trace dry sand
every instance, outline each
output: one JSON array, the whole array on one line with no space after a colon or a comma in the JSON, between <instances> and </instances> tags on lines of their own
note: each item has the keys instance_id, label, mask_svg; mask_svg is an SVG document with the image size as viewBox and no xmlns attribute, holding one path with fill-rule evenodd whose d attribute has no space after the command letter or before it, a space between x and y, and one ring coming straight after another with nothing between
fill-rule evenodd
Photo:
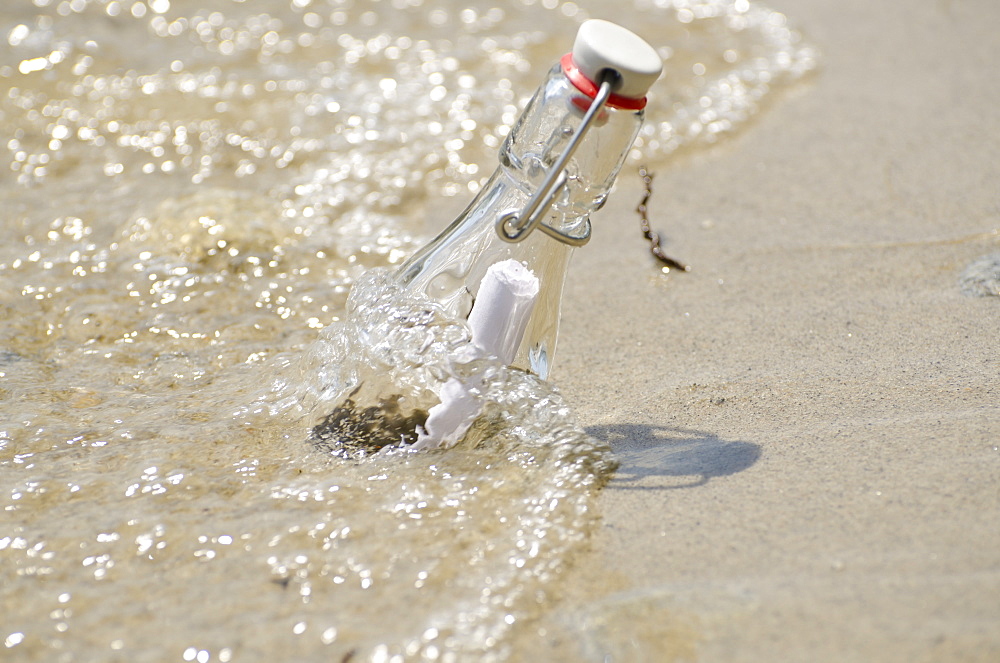
<instances>
[{"instance_id":1,"label":"dry sand","mask_svg":"<svg viewBox=\"0 0 1000 663\"><path fill-rule=\"evenodd\" d=\"M566 620L586 625L593 641L581 646L615 661L999 661L1000 643L1000 297L969 297L959 292L958 275L974 259L1000 251L1000 3L921 0L907 3L774 1L822 52L820 71L770 103L753 124L723 146L657 166L651 220L664 232L667 251L693 266L691 273L661 276L647 255L633 210L643 191L635 171L625 171L609 206L595 217L595 241L575 256L568 284L556 381L588 430L612 443L622 467L600 498L602 524L588 554L578 559L558 611Z\"/></svg>"}]
</instances>

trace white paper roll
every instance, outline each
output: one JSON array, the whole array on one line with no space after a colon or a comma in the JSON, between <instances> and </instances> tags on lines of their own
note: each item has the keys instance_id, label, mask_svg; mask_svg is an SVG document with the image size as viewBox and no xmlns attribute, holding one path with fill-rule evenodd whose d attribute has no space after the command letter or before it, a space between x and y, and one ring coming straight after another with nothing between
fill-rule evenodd
<instances>
[{"instance_id":1,"label":"white paper roll","mask_svg":"<svg viewBox=\"0 0 1000 663\"><path fill-rule=\"evenodd\" d=\"M491 265L483 279L475 303L468 319L472 340L478 351L478 356L494 356L507 365L514 361L539 291L539 280L523 264L514 260L506 260ZM418 428L418 438L411 448L418 449L449 447L457 443L466 433L481 411L478 386L452 378L443 385L438 393L440 403L430 408L424 428Z\"/></svg>"},{"instance_id":2,"label":"white paper roll","mask_svg":"<svg viewBox=\"0 0 1000 663\"><path fill-rule=\"evenodd\" d=\"M476 301L468 319L473 342L487 354L495 356L505 364L513 363L539 292L539 281L526 266L515 260L506 260L491 265L481 283Z\"/></svg>"}]
</instances>

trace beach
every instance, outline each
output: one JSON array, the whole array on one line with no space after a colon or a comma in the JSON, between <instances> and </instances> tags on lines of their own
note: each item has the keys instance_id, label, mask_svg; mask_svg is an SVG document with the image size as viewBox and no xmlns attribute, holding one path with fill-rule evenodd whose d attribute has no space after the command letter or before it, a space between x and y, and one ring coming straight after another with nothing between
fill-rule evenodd
<instances>
[{"instance_id":1,"label":"beach","mask_svg":"<svg viewBox=\"0 0 1000 663\"><path fill-rule=\"evenodd\" d=\"M0 546L0 652L18 661L564 661L568 662L993 661L1000 659L1000 266L1000 93L995 86L1000 6L988 1L844 2L519 2L497 7L456 1L31 0L0 8L0 121L7 147L0 191ZM593 215L593 238L570 262L551 384L487 358L469 360L469 329L389 275L483 190L509 128L586 17L615 19L651 41L665 60L665 78L650 90L646 126L606 205ZM449 376L464 377L483 413L452 449L374 451L368 432L407 436ZM646 214L666 253L691 269L662 271L641 234L637 207L648 194ZM350 440L315 432L327 421L360 425Z\"/></svg>"},{"instance_id":2,"label":"beach","mask_svg":"<svg viewBox=\"0 0 1000 663\"><path fill-rule=\"evenodd\" d=\"M993 3L915 2L906 5L806 2L771 5L788 13L821 53L819 70L771 104L740 137L693 158L678 158L655 173L649 220L663 235L665 251L691 266L691 272L660 275L646 250L633 209L643 195L637 174L624 172L618 190L595 223L595 245L578 253L570 277L557 382L590 432L610 442L622 466L598 501L602 524L579 568L579 590L564 597L566 610L591 624L616 660L787 661L991 661L1000 656L1000 298L964 296L957 283L967 264L1000 250L997 89L993 68L1000 51L989 34L1000 13Z\"/></svg>"}]
</instances>

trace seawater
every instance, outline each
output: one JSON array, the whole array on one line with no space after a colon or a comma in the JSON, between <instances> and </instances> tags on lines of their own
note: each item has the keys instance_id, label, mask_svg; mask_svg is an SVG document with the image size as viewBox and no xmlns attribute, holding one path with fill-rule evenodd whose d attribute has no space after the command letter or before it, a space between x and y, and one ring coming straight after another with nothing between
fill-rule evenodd
<instances>
[{"instance_id":1,"label":"seawater","mask_svg":"<svg viewBox=\"0 0 1000 663\"><path fill-rule=\"evenodd\" d=\"M484 380L488 414L454 450L424 453L388 452L347 460L309 446L309 431L349 385L391 373L431 377L448 369L448 352L468 341L464 325L436 317L395 291L388 272L449 220L433 218L442 200L471 197L494 167L497 147L550 64L570 47L577 23L589 17L611 18L644 34L667 60L632 160L656 165L681 148L698 149L738 130L776 88L815 67L815 55L780 14L756 3L675 1L462 3L454 0L200 0L9 0L0 9L0 134L5 142L0 193L0 651L13 660L233 661L238 660L524 660L537 650L564 572L595 526L594 498L615 467L612 449L586 436L550 385L485 361L471 368ZM583 632L545 649L572 661L601 650Z\"/></svg>"}]
</instances>

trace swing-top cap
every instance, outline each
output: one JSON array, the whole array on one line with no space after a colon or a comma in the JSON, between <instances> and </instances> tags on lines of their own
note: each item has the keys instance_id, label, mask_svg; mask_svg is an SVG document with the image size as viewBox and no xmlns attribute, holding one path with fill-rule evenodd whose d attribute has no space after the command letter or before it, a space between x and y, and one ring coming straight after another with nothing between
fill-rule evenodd
<instances>
[{"instance_id":1,"label":"swing-top cap","mask_svg":"<svg viewBox=\"0 0 1000 663\"><path fill-rule=\"evenodd\" d=\"M579 72L592 82L597 83L605 70L611 69L618 73L619 82L613 91L616 96L637 100L644 98L649 89L662 72L662 61L654 48L636 34L614 23L598 19L591 19L582 23L578 31L572 52L572 60Z\"/></svg>"}]
</instances>

